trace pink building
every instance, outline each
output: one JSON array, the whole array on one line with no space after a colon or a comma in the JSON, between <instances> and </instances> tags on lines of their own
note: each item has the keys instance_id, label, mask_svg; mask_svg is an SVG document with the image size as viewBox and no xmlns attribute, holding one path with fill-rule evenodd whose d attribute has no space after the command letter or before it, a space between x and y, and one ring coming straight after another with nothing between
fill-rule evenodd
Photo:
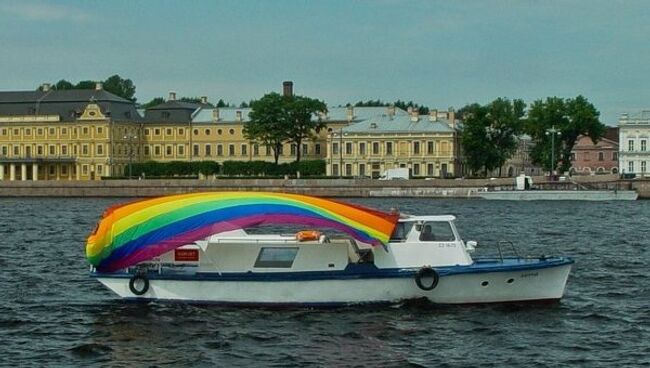
<instances>
[{"instance_id":1,"label":"pink building","mask_svg":"<svg viewBox=\"0 0 650 368\"><path fill-rule=\"evenodd\" d=\"M571 161L572 165L570 170L572 174L618 174L618 152L619 146L618 127L608 127L604 137L595 143L587 136L580 136L577 141L571 153Z\"/></svg>"}]
</instances>

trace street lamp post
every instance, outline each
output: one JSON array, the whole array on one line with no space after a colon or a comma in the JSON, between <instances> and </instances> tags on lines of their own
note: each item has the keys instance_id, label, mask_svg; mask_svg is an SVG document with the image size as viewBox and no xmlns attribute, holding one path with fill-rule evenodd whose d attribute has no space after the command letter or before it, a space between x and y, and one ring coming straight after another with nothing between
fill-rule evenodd
<instances>
[{"instance_id":1,"label":"street lamp post","mask_svg":"<svg viewBox=\"0 0 650 368\"><path fill-rule=\"evenodd\" d=\"M138 138L137 135L125 135L123 138L129 142L129 180L132 179L132 170L133 150L132 141L136 140Z\"/></svg>"},{"instance_id":2,"label":"street lamp post","mask_svg":"<svg viewBox=\"0 0 650 368\"><path fill-rule=\"evenodd\" d=\"M555 166L554 143L555 135L561 136L561 132L560 130L555 128L555 126L552 126L552 128L546 130L546 134L547 136L551 136L552 149L551 154L551 176L553 176L555 172Z\"/></svg>"},{"instance_id":3,"label":"street lamp post","mask_svg":"<svg viewBox=\"0 0 650 368\"><path fill-rule=\"evenodd\" d=\"M339 176L342 177L343 175L343 133L342 129L344 128L340 128L339 137L339 153L340 159L339 172Z\"/></svg>"}]
</instances>

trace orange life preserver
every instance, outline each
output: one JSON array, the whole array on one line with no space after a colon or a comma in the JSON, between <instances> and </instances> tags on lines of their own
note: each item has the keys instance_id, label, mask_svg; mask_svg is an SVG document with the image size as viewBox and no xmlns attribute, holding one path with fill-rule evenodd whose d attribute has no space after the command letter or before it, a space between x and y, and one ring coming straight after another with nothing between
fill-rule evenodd
<instances>
[{"instance_id":1,"label":"orange life preserver","mask_svg":"<svg viewBox=\"0 0 650 368\"><path fill-rule=\"evenodd\" d=\"M308 241L317 240L321 237L321 232L312 230L305 230L303 231L299 231L295 236L298 241Z\"/></svg>"}]
</instances>

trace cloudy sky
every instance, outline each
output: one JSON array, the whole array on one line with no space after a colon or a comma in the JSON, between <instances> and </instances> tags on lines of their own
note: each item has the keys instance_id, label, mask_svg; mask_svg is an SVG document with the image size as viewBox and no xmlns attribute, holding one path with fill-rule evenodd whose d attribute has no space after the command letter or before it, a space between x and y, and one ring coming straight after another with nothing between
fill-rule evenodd
<instances>
[{"instance_id":1,"label":"cloudy sky","mask_svg":"<svg viewBox=\"0 0 650 368\"><path fill-rule=\"evenodd\" d=\"M282 80L294 80L296 93L316 97L334 105L368 99L409 100L440 109L475 102L485 103L497 97L520 98L529 101L548 96L573 97L582 93L602 112L602 121L613 126L620 113L650 108L650 1L579 0L555 1L399 1L395 0L251 1L0 1L0 90L30 90L44 81L102 79L116 73L135 82L141 103L174 90L181 96L207 96L236 103L258 97L271 90L280 90Z\"/></svg>"}]
</instances>

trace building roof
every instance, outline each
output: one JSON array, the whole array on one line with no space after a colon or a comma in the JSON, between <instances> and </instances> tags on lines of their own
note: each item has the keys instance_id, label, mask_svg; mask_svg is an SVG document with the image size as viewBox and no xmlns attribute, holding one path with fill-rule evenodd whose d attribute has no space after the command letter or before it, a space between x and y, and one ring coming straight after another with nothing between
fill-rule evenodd
<instances>
[{"instance_id":1,"label":"building roof","mask_svg":"<svg viewBox=\"0 0 650 368\"><path fill-rule=\"evenodd\" d=\"M617 143L619 142L619 128L617 127L607 127L605 133L604 138L608 139Z\"/></svg>"},{"instance_id":2,"label":"building roof","mask_svg":"<svg viewBox=\"0 0 650 368\"><path fill-rule=\"evenodd\" d=\"M192 102L188 102L176 100L169 100L161 104L152 107L145 110L145 114L144 116L145 122L185 123L188 123L202 110L209 107L211 105Z\"/></svg>"},{"instance_id":3,"label":"building roof","mask_svg":"<svg viewBox=\"0 0 650 368\"><path fill-rule=\"evenodd\" d=\"M88 89L77 89L79 90L19 91L0 92L0 116L35 115L59 115L62 121L74 121L82 113L89 102L95 102L100 106L102 113L115 121L138 121L142 118L138 113L133 102L104 90Z\"/></svg>"},{"instance_id":4,"label":"building roof","mask_svg":"<svg viewBox=\"0 0 650 368\"><path fill-rule=\"evenodd\" d=\"M354 133L446 133L452 133L455 131L447 120L439 119L435 121L431 121L428 115L419 116L418 121L412 121L411 117L407 114L397 114L392 117L386 114L381 114L343 128L343 132Z\"/></svg>"}]
</instances>

